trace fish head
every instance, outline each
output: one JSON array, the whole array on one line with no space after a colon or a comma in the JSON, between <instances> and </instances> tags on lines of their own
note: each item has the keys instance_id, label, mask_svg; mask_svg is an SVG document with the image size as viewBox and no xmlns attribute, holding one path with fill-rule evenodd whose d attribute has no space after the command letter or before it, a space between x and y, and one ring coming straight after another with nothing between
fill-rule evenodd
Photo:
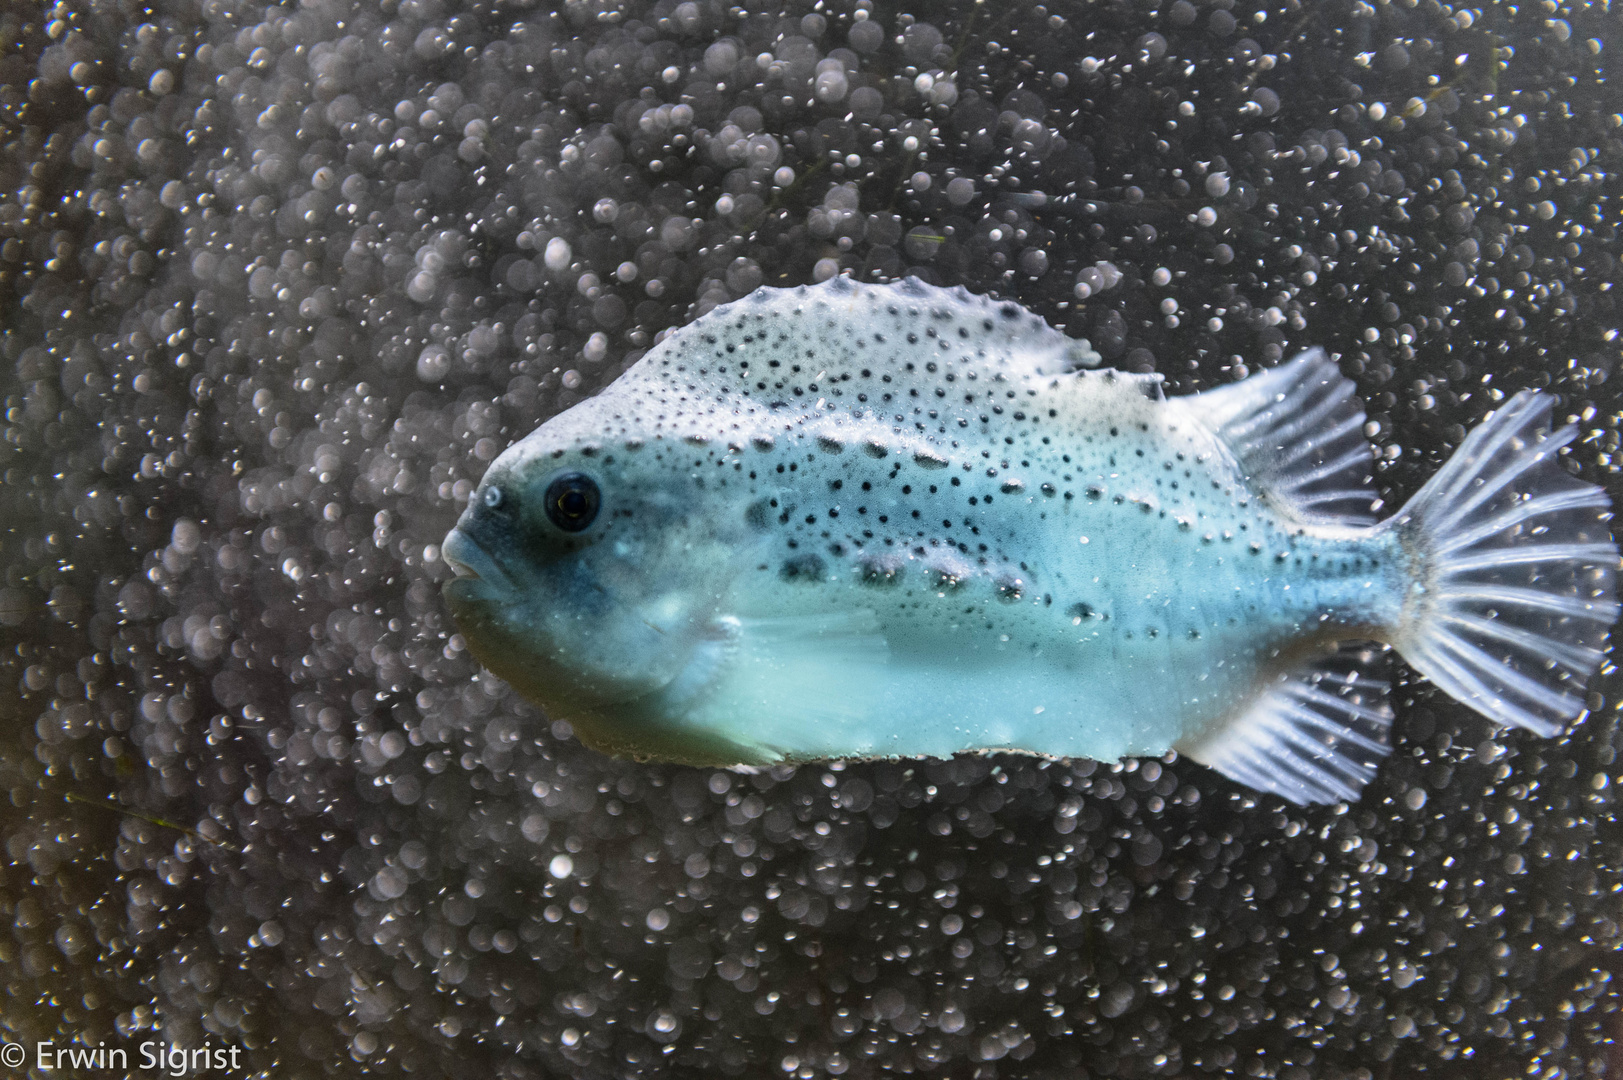
<instances>
[{"instance_id":1,"label":"fish head","mask_svg":"<svg viewBox=\"0 0 1623 1080\"><path fill-rule=\"evenodd\" d=\"M590 401L544 425L495 460L441 547L456 576L443 587L447 604L471 651L488 669L562 720L601 717L669 686L724 629L723 602L740 550L711 504L720 494L694 466L695 449L676 439L606 439L586 415Z\"/></svg>"}]
</instances>

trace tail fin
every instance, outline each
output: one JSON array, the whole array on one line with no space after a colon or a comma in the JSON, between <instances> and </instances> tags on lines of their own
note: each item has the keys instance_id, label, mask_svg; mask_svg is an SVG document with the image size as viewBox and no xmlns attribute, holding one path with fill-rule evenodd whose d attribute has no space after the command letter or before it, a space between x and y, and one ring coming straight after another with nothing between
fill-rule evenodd
<instances>
[{"instance_id":1,"label":"tail fin","mask_svg":"<svg viewBox=\"0 0 1623 1080\"><path fill-rule=\"evenodd\" d=\"M1416 571L1393 643L1410 664L1453 697L1499 723L1553 736L1585 709L1584 687L1601 662L1608 630L1620 612L1613 584L1620 556L1609 529L1610 501L1603 489L1573 478L1561 465L1557 453L1577 435L1573 426L1549 433L1550 398L1524 390L1471 432L1444 466L1385 527L1396 528Z\"/></svg>"}]
</instances>

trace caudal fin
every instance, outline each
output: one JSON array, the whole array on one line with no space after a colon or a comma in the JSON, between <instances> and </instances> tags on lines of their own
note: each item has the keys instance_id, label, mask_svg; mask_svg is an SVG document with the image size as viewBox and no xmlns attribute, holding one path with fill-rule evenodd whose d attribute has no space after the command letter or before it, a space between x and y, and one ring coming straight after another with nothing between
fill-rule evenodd
<instances>
[{"instance_id":1,"label":"caudal fin","mask_svg":"<svg viewBox=\"0 0 1623 1080\"><path fill-rule=\"evenodd\" d=\"M1608 630L1620 612L1613 585L1620 554L1609 529L1610 501L1602 489L1572 477L1557 455L1578 433L1572 426L1549 432L1550 398L1526 390L1514 396L1470 434L1446 464L1386 526L1398 530L1415 572L1393 643L1407 661L1445 692L1499 723L1553 736L1585 709L1584 686L1601 663Z\"/></svg>"}]
</instances>

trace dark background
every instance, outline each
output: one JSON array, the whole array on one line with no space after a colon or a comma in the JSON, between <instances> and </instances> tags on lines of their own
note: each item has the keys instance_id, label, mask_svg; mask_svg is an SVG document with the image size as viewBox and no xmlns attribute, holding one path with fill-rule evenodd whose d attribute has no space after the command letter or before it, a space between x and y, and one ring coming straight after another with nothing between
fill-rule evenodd
<instances>
[{"instance_id":1,"label":"dark background","mask_svg":"<svg viewBox=\"0 0 1623 1080\"><path fill-rule=\"evenodd\" d=\"M684 3L104 3L0 4L0 387L0 784L1 1025L10 1042L241 1044L254 1068L291 1078L369 1072L513 1077L682 1075L1387 1078L1606 1075L1616 1008L1623 831L1613 819L1617 674L1597 677L1589 717L1562 740L1502 733L1421 683L1399 684L1395 753L1357 805L1294 810L1183 761L1055 764L1000 757L732 774L607 760L476 671L442 609L437 544L492 456L635 361L660 333L761 284L916 275L1018 300L1128 369L1164 371L1176 393L1218 385L1320 343L1360 385L1389 505L1411 494L1503 392L1544 387L1584 430L1570 461L1616 493L1621 96L1606 84L1615 16L1590 6L1325 3Z\"/></svg>"}]
</instances>

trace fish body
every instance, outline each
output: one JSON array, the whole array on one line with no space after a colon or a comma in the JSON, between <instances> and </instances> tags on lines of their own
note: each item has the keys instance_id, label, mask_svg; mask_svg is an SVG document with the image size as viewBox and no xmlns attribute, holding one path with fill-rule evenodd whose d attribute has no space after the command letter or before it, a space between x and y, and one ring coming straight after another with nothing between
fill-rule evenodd
<instances>
[{"instance_id":1,"label":"fish body","mask_svg":"<svg viewBox=\"0 0 1623 1080\"><path fill-rule=\"evenodd\" d=\"M1400 514L1379 523L1361 407L1331 361L1319 350L1227 388L1167 400L1158 377L1092 369L1099 357L1018 306L920 284L858 285L840 279L818 288L763 289L672 334L602 393L553 418L495 460L443 550L458 574L446 596L472 650L490 668L606 751L713 765L935 755L992 750L1109 760L1177 748L1250 785L1301 802L1353 797L1389 748L1385 685L1373 674L1388 643L1454 695L1500 721L1550 732L1576 716L1612 619L1615 555L1604 494L1561 471L1554 457L1571 432L1546 435L1547 397L1513 398Z\"/></svg>"}]
</instances>

